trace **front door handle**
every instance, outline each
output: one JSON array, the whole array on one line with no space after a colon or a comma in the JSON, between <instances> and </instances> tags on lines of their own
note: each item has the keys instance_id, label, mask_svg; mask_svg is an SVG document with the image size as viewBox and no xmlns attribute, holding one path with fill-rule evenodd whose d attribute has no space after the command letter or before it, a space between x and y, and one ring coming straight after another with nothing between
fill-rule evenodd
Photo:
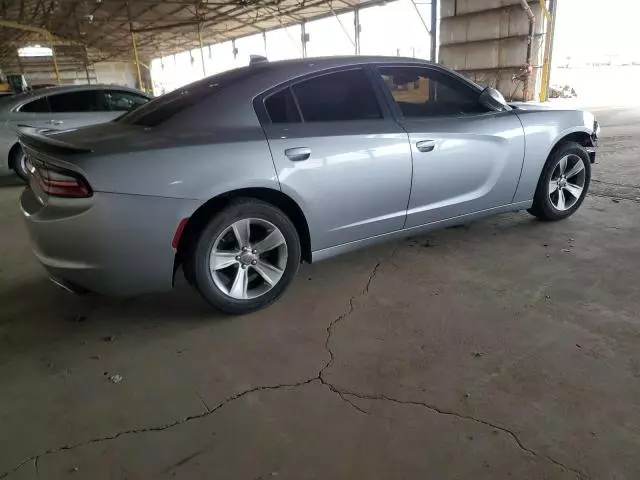
<instances>
[{"instance_id":1,"label":"front door handle","mask_svg":"<svg viewBox=\"0 0 640 480\"><path fill-rule=\"evenodd\" d=\"M307 147L297 147L293 148L285 149L285 154L290 160L295 161L302 161L306 160L310 157L311 153L311 149Z\"/></svg>"},{"instance_id":2,"label":"front door handle","mask_svg":"<svg viewBox=\"0 0 640 480\"><path fill-rule=\"evenodd\" d=\"M56 126L64 124L62 120L48 120L50 121L46 122L52 125L56 125Z\"/></svg>"},{"instance_id":3,"label":"front door handle","mask_svg":"<svg viewBox=\"0 0 640 480\"><path fill-rule=\"evenodd\" d=\"M433 140L425 140L421 141L416 142L416 148L421 152L430 152L434 150L435 146L435 141Z\"/></svg>"}]
</instances>

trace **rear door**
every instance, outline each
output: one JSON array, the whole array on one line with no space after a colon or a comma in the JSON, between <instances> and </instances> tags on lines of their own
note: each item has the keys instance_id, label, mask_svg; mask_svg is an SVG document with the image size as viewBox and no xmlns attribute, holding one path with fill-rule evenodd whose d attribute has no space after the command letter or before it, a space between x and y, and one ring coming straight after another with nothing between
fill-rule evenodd
<instances>
[{"instance_id":1,"label":"rear door","mask_svg":"<svg viewBox=\"0 0 640 480\"><path fill-rule=\"evenodd\" d=\"M524 134L520 121L512 111L497 112L488 110L478 102L479 90L440 68L413 64L380 66L378 70L385 92L401 123L409 135L413 160L413 179L406 224L407 228L510 204L518 183L524 156Z\"/></svg>"},{"instance_id":2,"label":"rear door","mask_svg":"<svg viewBox=\"0 0 640 480\"><path fill-rule=\"evenodd\" d=\"M255 105L267 137L282 190L299 202L306 215L311 232L312 250L318 250L398 230L404 225L411 181L411 155L406 132L395 122L379 88L371 80L371 72L363 66L318 74L278 87L257 99Z\"/></svg>"}]
</instances>

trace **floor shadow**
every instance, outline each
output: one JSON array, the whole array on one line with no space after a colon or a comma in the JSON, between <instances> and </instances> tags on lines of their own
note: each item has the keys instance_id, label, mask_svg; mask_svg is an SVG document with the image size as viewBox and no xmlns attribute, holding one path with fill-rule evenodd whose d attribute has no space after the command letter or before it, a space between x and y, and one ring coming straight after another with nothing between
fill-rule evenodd
<instances>
[{"instance_id":1,"label":"floor shadow","mask_svg":"<svg viewBox=\"0 0 640 480\"><path fill-rule=\"evenodd\" d=\"M7 187L14 187L25 186L25 182L16 175L10 174L8 175L4 175L0 176L0 188Z\"/></svg>"},{"instance_id":2,"label":"floor shadow","mask_svg":"<svg viewBox=\"0 0 640 480\"><path fill-rule=\"evenodd\" d=\"M111 337L135 337L144 341L155 335L162 336L200 327L205 324L228 320L232 318L216 311L203 300L199 294L187 285L179 285L173 291L130 298L114 298L91 294L79 296L68 293L52 284L47 277L12 285L0 292L0 365L14 356L37 352L60 346L69 346L107 340Z\"/></svg>"}]
</instances>

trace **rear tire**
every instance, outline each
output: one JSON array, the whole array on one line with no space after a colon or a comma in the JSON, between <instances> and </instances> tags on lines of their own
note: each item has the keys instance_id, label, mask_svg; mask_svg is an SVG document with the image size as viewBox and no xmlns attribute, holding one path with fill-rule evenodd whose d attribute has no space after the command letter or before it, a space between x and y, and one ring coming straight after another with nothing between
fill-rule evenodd
<instances>
[{"instance_id":1,"label":"rear tire","mask_svg":"<svg viewBox=\"0 0 640 480\"><path fill-rule=\"evenodd\" d=\"M591 164L589 154L582 145L574 142L566 142L559 145L551 154L547 160L543 169L535 192L533 206L527 211L543 221L557 221L571 216L581 205L588 191L591 175Z\"/></svg>"},{"instance_id":2,"label":"rear tire","mask_svg":"<svg viewBox=\"0 0 640 480\"><path fill-rule=\"evenodd\" d=\"M10 165L14 171L20 178L26 182L28 178L28 173L26 169L26 156L21 146L18 144L11 149L9 157L9 161Z\"/></svg>"},{"instance_id":3,"label":"rear tire","mask_svg":"<svg viewBox=\"0 0 640 480\"><path fill-rule=\"evenodd\" d=\"M230 314L244 314L264 308L281 297L297 272L301 255L300 242L294 225L282 211L270 204L259 200L247 198L234 200L212 218L202 231L194 245L187 254L185 272L205 299L218 310Z\"/></svg>"}]
</instances>

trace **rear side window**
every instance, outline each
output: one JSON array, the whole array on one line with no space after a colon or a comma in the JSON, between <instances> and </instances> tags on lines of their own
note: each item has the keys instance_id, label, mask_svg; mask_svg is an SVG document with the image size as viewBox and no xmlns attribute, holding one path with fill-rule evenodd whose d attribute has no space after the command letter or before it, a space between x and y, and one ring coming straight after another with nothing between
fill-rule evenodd
<instances>
[{"instance_id":1,"label":"rear side window","mask_svg":"<svg viewBox=\"0 0 640 480\"><path fill-rule=\"evenodd\" d=\"M270 96L265 100L264 104L270 119L272 123L296 123L302 121L291 90L288 88Z\"/></svg>"},{"instance_id":2,"label":"rear side window","mask_svg":"<svg viewBox=\"0 0 640 480\"><path fill-rule=\"evenodd\" d=\"M103 111L109 110L105 102L104 96L95 91L88 90L86 91L80 91L56 94L49 97L50 112L57 113L88 112Z\"/></svg>"},{"instance_id":3,"label":"rear side window","mask_svg":"<svg viewBox=\"0 0 640 480\"><path fill-rule=\"evenodd\" d=\"M156 98L141 106L119 117L115 122L150 127L158 126L195 105L208 100L213 95L218 93L229 86L237 82L241 82L254 75L259 74L270 65L265 63L265 67L257 65L235 69L215 75L193 83Z\"/></svg>"},{"instance_id":4,"label":"rear side window","mask_svg":"<svg viewBox=\"0 0 640 480\"><path fill-rule=\"evenodd\" d=\"M42 98L38 99L28 103L20 107L20 112L33 113L46 113L50 112L49 105L46 96Z\"/></svg>"},{"instance_id":5,"label":"rear side window","mask_svg":"<svg viewBox=\"0 0 640 480\"><path fill-rule=\"evenodd\" d=\"M304 122L350 121L359 120L382 119L382 114L372 86L366 74L360 69L356 69L324 75L296 84L292 88L298 102Z\"/></svg>"}]
</instances>

